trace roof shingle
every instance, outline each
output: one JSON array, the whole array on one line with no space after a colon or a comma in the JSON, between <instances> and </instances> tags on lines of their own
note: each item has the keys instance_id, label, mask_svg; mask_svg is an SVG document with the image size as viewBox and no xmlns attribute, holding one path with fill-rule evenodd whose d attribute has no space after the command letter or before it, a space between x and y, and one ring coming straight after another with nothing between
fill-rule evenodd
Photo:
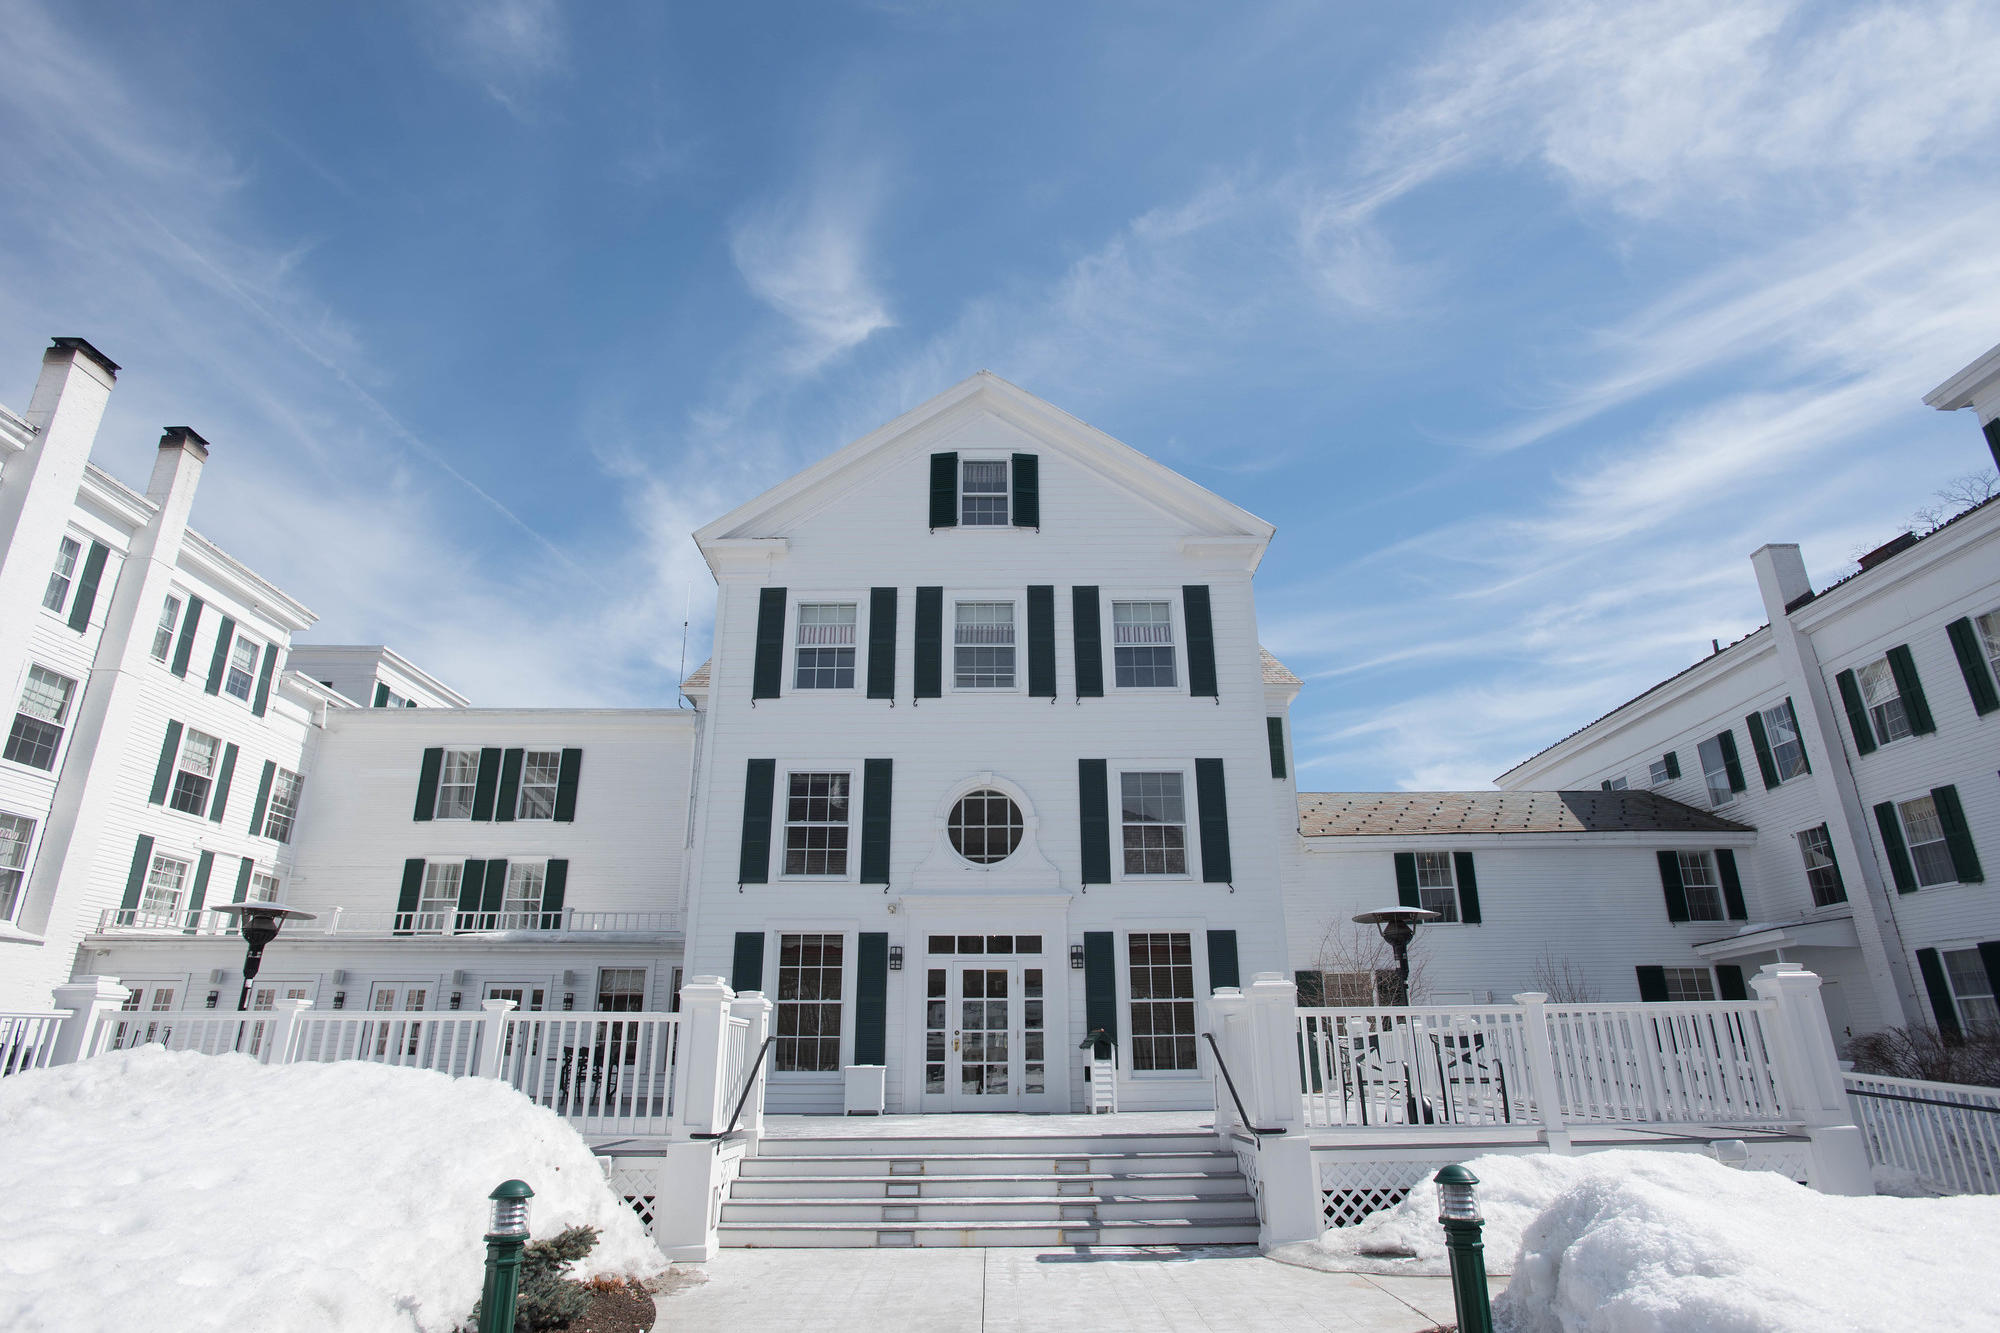
<instances>
[{"instance_id":1,"label":"roof shingle","mask_svg":"<svg viewBox=\"0 0 2000 1333\"><path fill-rule=\"evenodd\" d=\"M1267 686L1286 686L1297 687L1302 684L1301 680L1272 654L1260 645L1260 659L1263 683Z\"/></svg>"},{"instance_id":2,"label":"roof shingle","mask_svg":"<svg viewBox=\"0 0 2000 1333\"><path fill-rule=\"evenodd\" d=\"M1354 793L1298 793L1299 831L1305 837L1522 833L1657 832L1751 832L1749 827L1644 790Z\"/></svg>"}]
</instances>

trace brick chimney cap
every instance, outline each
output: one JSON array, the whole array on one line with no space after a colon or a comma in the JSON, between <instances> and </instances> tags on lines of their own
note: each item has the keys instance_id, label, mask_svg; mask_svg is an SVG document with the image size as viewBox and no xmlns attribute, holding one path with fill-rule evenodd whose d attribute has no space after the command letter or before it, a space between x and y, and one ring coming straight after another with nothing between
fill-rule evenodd
<instances>
[{"instance_id":1,"label":"brick chimney cap","mask_svg":"<svg viewBox=\"0 0 2000 1333\"><path fill-rule=\"evenodd\" d=\"M160 448L179 447L188 447L197 450L202 458L206 460L209 450L208 442L189 426L171 426L165 428L160 443Z\"/></svg>"},{"instance_id":2,"label":"brick chimney cap","mask_svg":"<svg viewBox=\"0 0 2000 1333\"><path fill-rule=\"evenodd\" d=\"M85 339L71 336L60 336L52 338L52 350L79 352L87 356L114 378L120 369L119 365L106 356Z\"/></svg>"}]
</instances>

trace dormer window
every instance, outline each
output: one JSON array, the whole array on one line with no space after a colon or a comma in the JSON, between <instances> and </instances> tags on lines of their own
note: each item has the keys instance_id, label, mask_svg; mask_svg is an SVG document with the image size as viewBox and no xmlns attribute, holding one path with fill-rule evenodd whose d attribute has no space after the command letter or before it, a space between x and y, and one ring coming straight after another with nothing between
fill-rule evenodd
<instances>
[{"instance_id":1,"label":"dormer window","mask_svg":"<svg viewBox=\"0 0 2000 1333\"><path fill-rule=\"evenodd\" d=\"M1008 462L1004 460L968 460L961 461L961 506L960 521L963 526L1006 526L1010 524Z\"/></svg>"}]
</instances>

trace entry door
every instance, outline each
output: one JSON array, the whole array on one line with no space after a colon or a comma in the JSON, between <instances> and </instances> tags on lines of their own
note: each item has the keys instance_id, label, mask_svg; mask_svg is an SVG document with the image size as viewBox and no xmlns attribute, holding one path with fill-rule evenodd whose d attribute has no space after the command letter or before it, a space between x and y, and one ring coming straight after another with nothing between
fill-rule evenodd
<instances>
[{"instance_id":1,"label":"entry door","mask_svg":"<svg viewBox=\"0 0 2000 1333\"><path fill-rule=\"evenodd\" d=\"M419 1047L422 1024L415 1022L395 1020L372 1025L375 1029L371 1039L374 1058L397 1062L404 1057L417 1055ZM377 985L373 988L370 1010L378 1013L421 1011L427 1008L428 986L390 983Z\"/></svg>"},{"instance_id":2,"label":"entry door","mask_svg":"<svg viewBox=\"0 0 2000 1333\"><path fill-rule=\"evenodd\" d=\"M1046 1092L1046 1007L1042 966L997 961L954 960L927 969L925 1100L935 1108L966 1111L1006 1111L1040 1103Z\"/></svg>"}]
</instances>

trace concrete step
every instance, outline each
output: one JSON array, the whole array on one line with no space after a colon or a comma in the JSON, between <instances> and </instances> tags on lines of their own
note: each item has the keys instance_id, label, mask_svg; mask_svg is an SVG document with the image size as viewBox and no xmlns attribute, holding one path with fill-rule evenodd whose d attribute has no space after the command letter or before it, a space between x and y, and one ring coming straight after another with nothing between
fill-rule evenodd
<instances>
[{"instance_id":1,"label":"concrete step","mask_svg":"<svg viewBox=\"0 0 2000 1333\"><path fill-rule=\"evenodd\" d=\"M761 1140L760 1154L777 1156L919 1156L994 1153L1043 1156L1052 1155L1183 1152L1217 1152L1220 1139L1212 1132L1196 1133L1127 1133L1060 1135L981 1135L972 1137L910 1134L878 1137L830 1136L772 1136Z\"/></svg>"},{"instance_id":2,"label":"concrete step","mask_svg":"<svg viewBox=\"0 0 2000 1333\"><path fill-rule=\"evenodd\" d=\"M1258 1229L1254 1215L1248 1213L1233 1219L1117 1221L1092 1225L1038 1221L997 1221L972 1224L917 1222L884 1224L879 1222L750 1223L721 1222L718 1232L721 1245L730 1248L1058 1247L1081 1245L1131 1246L1256 1244Z\"/></svg>"},{"instance_id":3,"label":"concrete step","mask_svg":"<svg viewBox=\"0 0 2000 1333\"><path fill-rule=\"evenodd\" d=\"M1030 1196L1177 1195L1245 1195L1247 1185L1231 1164L1231 1170L1214 1172L1090 1173L1032 1176L1006 1175L899 1175L856 1176L838 1175L739 1176L732 1186L732 1197L740 1199L835 1198L927 1198Z\"/></svg>"},{"instance_id":4,"label":"concrete step","mask_svg":"<svg viewBox=\"0 0 2000 1333\"><path fill-rule=\"evenodd\" d=\"M1238 1168L1234 1154L1208 1151L1051 1154L964 1150L966 1141L960 1140L958 1152L901 1156L878 1154L793 1154L771 1151L771 1144L762 1145L757 1156L744 1159L740 1173L747 1178L818 1175L859 1177L965 1175L1056 1176L1174 1172L1235 1172Z\"/></svg>"},{"instance_id":5,"label":"concrete step","mask_svg":"<svg viewBox=\"0 0 2000 1333\"><path fill-rule=\"evenodd\" d=\"M839 1222L870 1222L888 1225L917 1222L973 1227L995 1222L1040 1222L1063 1226L1132 1221L1230 1221L1254 1214L1254 1203L1241 1193L1232 1196L1084 1197L1043 1197L1021 1196L894 1200L872 1199L733 1199L722 1206L721 1220L746 1225L788 1223L816 1225Z\"/></svg>"}]
</instances>

